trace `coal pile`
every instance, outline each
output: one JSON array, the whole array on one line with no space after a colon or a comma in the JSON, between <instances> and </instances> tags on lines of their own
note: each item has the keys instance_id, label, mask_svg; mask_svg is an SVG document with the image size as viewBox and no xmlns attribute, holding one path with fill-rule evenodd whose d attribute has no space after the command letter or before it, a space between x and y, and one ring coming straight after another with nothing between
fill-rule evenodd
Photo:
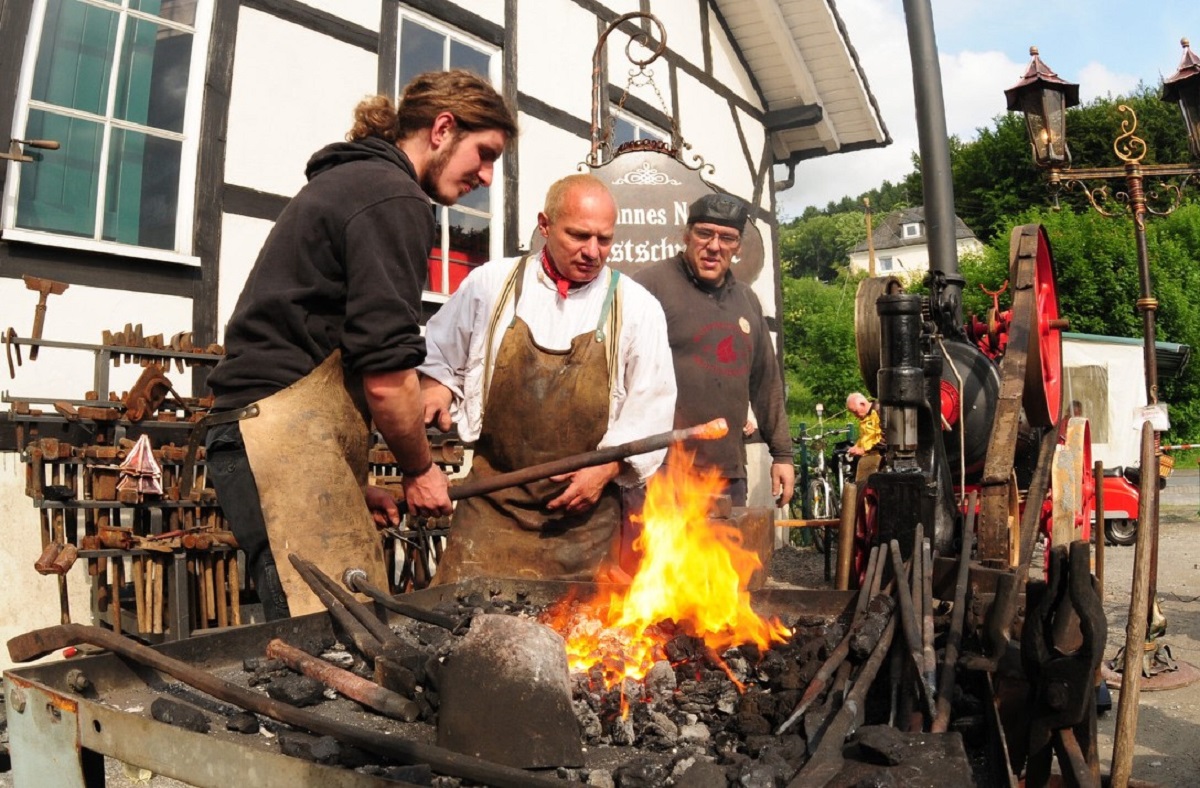
<instances>
[{"instance_id":1,"label":"coal pile","mask_svg":"<svg viewBox=\"0 0 1200 788\"><path fill-rule=\"evenodd\" d=\"M606 689L600 665L587 674L571 675L571 703L580 729L585 758L583 767L557 769L563 779L622 788L675 785L784 786L804 763L808 753L807 732L820 725L825 707L814 708L802 725L779 737L772 733L795 708L805 687L845 632L845 622L801 617L790 623L794 636L762 653L753 645L733 648L716 655L700 640L676 630L670 621L659 624L664 656L641 681L627 679L622 685ZM405 647L395 658L412 677L410 696L420 708L419 722L429 728L437 725L443 660L461 637L441 627L407 619L391 628ZM473 592L435 610L459 621L489 614L500 614L537 620L544 614L544 606L522 598L506 599ZM298 677L274 660L246 660L249 682L278 698L295 697L299 704L333 696L296 683ZM308 643L305 650L348 665L353 672L370 677L370 663L340 646L328 643ZM324 762L336 761L339 755L328 747L289 746L290 752ZM352 753L349 765L368 773L383 773L389 764L362 764L359 753ZM470 783L429 775L440 786L465 785Z\"/></svg>"}]
</instances>

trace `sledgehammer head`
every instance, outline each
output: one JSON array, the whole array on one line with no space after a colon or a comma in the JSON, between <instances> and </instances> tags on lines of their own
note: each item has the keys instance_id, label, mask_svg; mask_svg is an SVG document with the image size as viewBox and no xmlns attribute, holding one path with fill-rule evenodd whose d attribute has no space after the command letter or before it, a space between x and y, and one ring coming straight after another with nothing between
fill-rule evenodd
<instances>
[{"instance_id":1,"label":"sledgehammer head","mask_svg":"<svg viewBox=\"0 0 1200 788\"><path fill-rule=\"evenodd\" d=\"M49 295L55 295L63 293L69 286L68 283L27 275L23 275L23 279L28 289L32 290L39 293L42 301Z\"/></svg>"}]
</instances>

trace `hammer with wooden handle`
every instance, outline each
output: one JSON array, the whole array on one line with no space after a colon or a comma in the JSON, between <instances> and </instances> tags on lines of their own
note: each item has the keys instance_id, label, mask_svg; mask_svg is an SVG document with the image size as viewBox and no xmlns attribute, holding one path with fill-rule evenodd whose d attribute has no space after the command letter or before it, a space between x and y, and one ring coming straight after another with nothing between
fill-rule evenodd
<instances>
[{"instance_id":1,"label":"hammer with wooden handle","mask_svg":"<svg viewBox=\"0 0 1200 788\"><path fill-rule=\"evenodd\" d=\"M36 342L42 335L47 299L50 294L62 294L68 287L67 283L23 274L23 279L28 289L39 292L39 299L35 311L34 322L31 339L36 341L29 346L29 360L36 360L38 356L39 346Z\"/></svg>"}]
</instances>

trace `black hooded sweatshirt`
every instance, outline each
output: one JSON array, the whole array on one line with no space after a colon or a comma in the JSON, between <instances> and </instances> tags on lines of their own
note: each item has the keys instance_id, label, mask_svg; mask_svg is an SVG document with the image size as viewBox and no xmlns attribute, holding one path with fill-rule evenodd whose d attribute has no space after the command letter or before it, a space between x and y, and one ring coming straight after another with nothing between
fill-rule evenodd
<instances>
[{"instance_id":1,"label":"black hooded sweatshirt","mask_svg":"<svg viewBox=\"0 0 1200 788\"><path fill-rule=\"evenodd\" d=\"M306 166L307 183L284 208L255 261L225 332L226 357L213 369L208 381L216 397L216 409L238 408L273 394L307 375L336 349L342 349L344 366L352 373L399 371L419 366L427 353L420 332L421 295L427 279L427 262L434 239L434 219L430 200L417 183L411 161L393 144L373 137L357 142L332 144L315 153Z\"/></svg>"}]
</instances>

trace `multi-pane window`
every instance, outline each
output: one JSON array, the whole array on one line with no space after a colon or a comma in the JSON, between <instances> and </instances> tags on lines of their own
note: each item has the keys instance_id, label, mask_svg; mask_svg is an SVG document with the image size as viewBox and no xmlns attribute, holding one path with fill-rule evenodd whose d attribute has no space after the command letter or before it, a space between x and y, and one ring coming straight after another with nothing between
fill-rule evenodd
<instances>
[{"instance_id":1,"label":"multi-pane window","mask_svg":"<svg viewBox=\"0 0 1200 788\"><path fill-rule=\"evenodd\" d=\"M613 127L612 148L614 152L623 144L628 142L646 139L651 139L661 141L667 141L667 136L662 132L631 116L620 114L613 114Z\"/></svg>"},{"instance_id":2,"label":"multi-pane window","mask_svg":"<svg viewBox=\"0 0 1200 788\"><path fill-rule=\"evenodd\" d=\"M428 291L446 295L453 293L469 271L492 257L493 192L492 187L480 187L470 192L452 207L437 207L437 245L430 251ZM400 20L399 41L398 90L419 73L435 70L467 69L491 80L494 63L494 53L481 44L435 23L402 15Z\"/></svg>"},{"instance_id":3,"label":"multi-pane window","mask_svg":"<svg viewBox=\"0 0 1200 788\"><path fill-rule=\"evenodd\" d=\"M182 253L190 252L191 198L181 207L180 190L193 177L194 163L188 167L184 156L196 156L185 129L198 9L206 0L45 0L35 8L35 24L41 22L25 108L23 138L58 140L60 150L42 152L36 161L19 165L15 211L5 224L10 228Z\"/></svg>"}]
</instances>

